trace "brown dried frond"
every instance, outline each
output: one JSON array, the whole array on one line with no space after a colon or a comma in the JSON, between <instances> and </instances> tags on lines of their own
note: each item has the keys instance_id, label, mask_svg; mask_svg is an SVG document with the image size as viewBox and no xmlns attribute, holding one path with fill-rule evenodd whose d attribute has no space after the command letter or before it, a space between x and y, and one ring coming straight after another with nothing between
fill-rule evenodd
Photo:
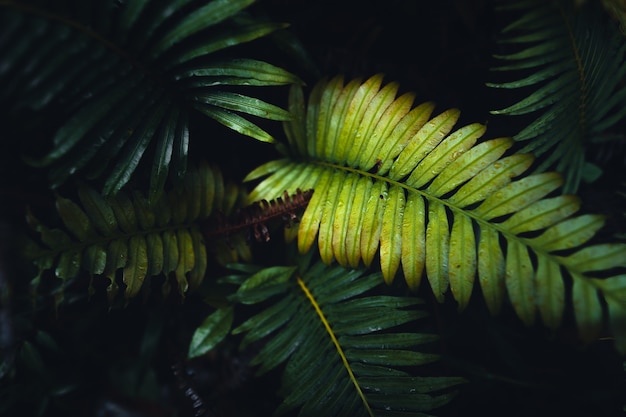
<instances>
[{"instance_id":1,"label":"brown dried frond","mask_svg":"<svg viewBox=\"0 0 626 417\"><path fill-rule=\"evenodd\" d=\"M287 227L298 221L296 211L305 208L312 196L313 190L302 191L301 189L297 189L295 194L291 195L285 190L283 196L269 201L264 199L241 208L235 214L232 221L223 218L219 220L216 227L207 231L208 235L219 235L228 236L247 229L257 242L266 242L270 240L269 230L267 223L272 220L280 218Z\"/></svg>"}]
</instances>

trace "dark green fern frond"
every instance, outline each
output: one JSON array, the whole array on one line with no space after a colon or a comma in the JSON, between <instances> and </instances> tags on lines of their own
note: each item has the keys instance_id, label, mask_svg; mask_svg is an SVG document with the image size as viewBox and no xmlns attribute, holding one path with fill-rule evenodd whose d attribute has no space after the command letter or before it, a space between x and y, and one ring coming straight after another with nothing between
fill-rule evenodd
<instances>
[{"instance_id":1,"label":"dark green fern frond","mask_svg":"<svg viewBox=\"0 0 626 417\"><path fill-rule=\"evenodd\" d=\"M301 416L382 416L391 415L423 416L425 412L446 404L454 395L448 389L463 382L463 378L415 376L411 374L413 367L437 361L437 355L416 350L421 346L436 341L436 336L414 330L416 321L426 316L425 312L418 308L422 302L416 297L373 295L370 291L383 283L380 274L365 274L364 270L351 270L318 262L304 268L279 266L262 269L245 279L232 299L235 303L256 304L265 308L236 327L231 333L243 335L242 348L254 343L262 343L261 349L251 363L260 375L284 364L281 392L285 400L276 411L277 415L299 407ZM232 321L229 307L212 314L212 325L204 329L207 333L223 334L224 327ZM215 337L206 336L206 340L214 343Z\"/></svg>"},{"instance_id":2,"label":"dark green fern frond","mask_svg":"<svg viewBox=\"0 0 626 417\"><path fill-rule=\"evenodd\" d=\"M505 154L514 142L508 138L481 140L486 127L476 123L453 130L460 113L453 108L431 118L433 103L426 103L413 107L413 96L409 93L396 98L397 84L382 85L382 76L376 75L362 83L358 80L344 84L342 77L320 82L312 90L306 107L301 89L292 89L290 107L295 116L294 121L285 125L288 141L286 158L269 162L247 175L249 181L265 177L249 195L249 199L273 198L285 189L315 189L299 225L297 242L301 253L307 252L316 241L323 261L357 268L361 263L370 266L378 254L384 280L391 282L400 271L410 288L417 289L425 275L436 298L441 302L449 289L462 310L468 304L477 280L491 313L498 313L502 302L508 298L518 316L528 325L534 322L538 312L543 322L553 329L560 325L566 307L572 307L583 340L593 340L604 327L604 302L608 305L609 320L616 320L615 325L626 315L626 298L622 295L626 282L626 245L619 243L591 244L591 240L604 223L602 216L587 214L575 216L580 204L574 195L553 195L563 183L562 176L553 172L534 174L518 179L533 163L531 154ZM621 350L626 352L626 339L617 341Z\"/></svg>"},{"instance_id":3,"label":"dark green fern frond","mask_svg":"<svg viewBox=\"0 0 626 417\"><path fill-rule=\"evenodd\" d=\"M615 21L617 21L623 34L626 34L626 5L623 1L619 0L602 0L602 5Z\"/></svg>"},{"instance_id":4,"label":"dark green fern frond","mask_svg":"<svg viewBox=\"0 0 626 417\"><path fill-rule=\"evenodd\" d=\"M149 201L157 201L172 168L176 179L185 174L190 136L189 125L190 111L197 111L241 133L263 141L273 141L272 137L244 116L252 116L276 120L288 120L290 115L284 110L258 99L243 95L233 89L242 86L274 86L300 82L297 77L268 63L252 59L218 58L216 52L257 39L284 27L283 24L247 21L243 24L235 24L230 21L255 0L214 0L206 2L179 1L175 2L147 1L112 2L104 0L60 2L16 1L0 1L0 82L5 86L0 93L0 101L13 112L9 117L26 112L36 121L40 110L52 108L61 119L52 139L52 148L37 164L50 167L50 180L54 186L64 183L68 177L77 173L90 178L103 178L104 195L114 194L128 182L145 155L152 155Z\"/></svg>"},{"instance_id":5,"label":"dark green fern frond","mask_svg":"<svg viewBox=\"0 0 626 417\"><path fill-rule=\"evenodd\" d=\"M492 69L523 78L508 82L487 83L491 87L505 89L518 89L527 96L514 104L491 113L511 116L536 115L536 119L514 136L514 140L526 142L521 152L534 152L540 159L536 171L555 170L564 174L565 180L563 192L575 192L581 180L591 182L601 173L600 169L584 159L587 149L595 143L611 139L611 128L626 115L626 87L624 83L626 71L626 43L616 24L610 19L599 2L587 2L578 9L571 0L557 1L524 1L502 8L522 12L521 17L502 30L501 42L514 48L513 52L496 56L503 65Z\"/></svg>"},{"instance_id":6,"label":"dark green fern frond","mask_svg":"<svg viewBox=\"0 0 626 417\"><path fill-rule=\"evenodd\" d=\"M42 224L32 213L27 213L30 226L39 233L42 246L30 251L29 256L39 268L39 274L33 285L38 285L44 271L54 269L54 275L63 282L77 278L81 272L107 277L110 283L107 289L111 300L118 291L117 273L121 270L125 298L137 296L142 287L147 288L146 281L155 276L174 277L181 296L201 283L204 278L207 266L209 249L217 257L231 254L223 263L237 261L239 255L249 260L248 247L242 237L232 236L230 244L232 248L227 251L223 248L226 244L218 239L206 242L201 226L209 216L226 215L240 205L243 197L240 189L230 186L225 186L220 171L202 164L198 169L189 170L182 185L163 196L155 205L150 206L145 196L137 192L131 195L121 192L115 196L106 198L91 188L83 186L78 189L80 204L58 195L55 205L64 227L50 228ZM171 280L166 279L163 288L163 293L170 293ZM62 297L63 284L58 293ZM215 246L221 251L215 253Z\"/></svg>"}]
</instances>

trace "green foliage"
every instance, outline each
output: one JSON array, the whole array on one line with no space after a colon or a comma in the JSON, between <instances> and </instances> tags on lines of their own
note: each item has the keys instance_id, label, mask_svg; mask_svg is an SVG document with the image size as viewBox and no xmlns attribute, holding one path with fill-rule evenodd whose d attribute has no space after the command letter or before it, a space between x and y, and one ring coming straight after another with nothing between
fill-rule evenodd
<instances>
[{"instance_id":1,"label":"green foliage","mask_svg":"<svg viewBox=\"0 0 626 417\"><path fill-rule=\"evenodd\" d=\"M273 5L252 0L24 1L0 0L0 99L2 106L2 214L14 209L16 236L27 236L8 275L4 239L0 243L0 336L0 410L3 414L45 414L54 402L84 405L90 390L94 416L110 405L109 398L151 398L170 415L207 415L242 378L229 365L229 355L260 383L232 396L279 415L324 416L427 415L445 410L457 393L470 393L470 404L493 402L470 389L478 376L507 386L550 386L527 379L506 378L472 363L455 362L455 351L530 368L518 360L528 347L523 338L541 344L546 330L555 338L566 333L568 352L601 344L602 352L618 357L620 377L626 346L626 251L623 232L606 229L624 209L602 206L597 214L574 192L583 180L605 179L594 174L587 150L607 139L624 138L624 39L598 4L571 8L571 2L515 2L508 9L522 14L500 34L504 45L521 45L521 51L500 53L500 75L514 78L488 85L526 97L496 113L534 118L513 137L484 138L487 123L462 124L458 108L435 112L435 102L414 103L418 94L401 90L400 82L384 83L383 73L330 76L312 81L308 96L300 77L282 68L289 57L315 64L285 25L263 16ZM281 100L262 87L249 97L251 87L290 86L286 110L268 102ZM477 309L485 314L459 333L466 345L446 332ZM489 332L495 346L468 349L476 335ZM196 387L188 368L196 365L213 384ZM263 39L281 52L270 59L257 59L268 52L253 45ZM399 0L386 7L395 10L421 10L416 2ZM504 341L517 324L525 331L513 341ZM427 48L418 54L422 64L435 60ZM49 304L29 302L53 298L57 315L49 314ZM280 217L285 224L283 240L275 230ZM564 359L573 374L584 368ZM26 188L12 195L11 180ZM93 383L104 372L109 385ZM149 292L159 284L162 298ZM471 297L480 290L478 305Z\"/></svg>"},{"instance_id":2,"label":"green foliage","mask_svg":"<svg viewBox=\"0 0 626 417\"><path fill-rule=\"evenodd\" d=\"M220 248L219 241L209 243L216 250L208 251L201 226L210 216L229 215L244 196L236 186L225 186L220 171L205 164L187 173L184 183L163 196L155 205L149 206L146 196L138 192L128 195L123 191L112 197L107 198L85 185L78 188L78 195L81 205L58 195L56 199L56 207L64 228L50 228L42 224L32 213L28 213L28 219L32 228L40 234L40 238L45 247L30 246L30 252L27 256L39 267L39 275L33 284L38 285L41 276L46 270L53 269L55 276L63 281L72 280L80 276L81 271L106 277L110 282L107 289L110 300L114 299L119 287L116 278L117 271L121 269L125 298L135 297L142 287L149 288L144 282L156 276L174 277L181 296L200 285L206 274L208 253L215 253ZM231 242L238 242L239 253L235 247L227 252L232 256L221 262L236 260L240 257L249 258L249 248L240 240L234 238ZM172 283L166 278L162 290L167 296ZM62 297L62 285L57 296Z\"/></svg>"},{"instance_id":3,"label":"green foliage","mask_svg":"<svg viewBox=\"0 0 626 417\"><path fill-rule=\"evenodd\" d=\"M491 113L513 116L537 115L536 119L513 138L526 144L520 152L532 152L541 158L536 171L555 169L565 175L564 192L576 192L581 181L592 182L601 175L602 169L587 161L585 156L586 148L619 137L619 133L611 130L626 114L626 88L623 83L626 72L626 47L618 27L611 23L599 2L588 2L577 8L571 0L559 1L522 1L502 6L501 13L516 12L522 15L503 29L499 41L515 51L495 56L503 65L492 69L503 73L524 74L523 78L512 81L488 83L490 87L506 89L519 89L528 95L516 103Z\"/></svg>"},{"instance_id":4,"label":"green foliage","mask_svg":"<svg viewBox=\"0 0 626 417\"><path fill-rule=\"evenodd\" d=\"M416 297L380 295L373 291L381 286L380 273L366 274L364 269L354 270L343 268L337 265L329 266L319 261L309 266L304 263L299 268L278 266L260 270L251 275L240 277L241 284L231 298L235 302L247 305L261 304L263 308L232 330L233 335L242 335L241 348L263 341L263 346L251 363L257 365L259 374L268 372L284 364L281 393L286 398L276 412L279 416L297 407L301 416L315 415L386 416L401 412L405 415L421 415L450 401L452 396L448 389L466 381L457 377L428 377L411 375L410 370L437 360L437 355L416 351L416 347L428 345L437 340L436 335L416 332L414 322L428 315L419 307L423 302ZM215 320L209 328L202 329L216 335L223 334L222 320ZM227 314L228 309L222 309L211 315L215 317Z\"/></svg>"},{"instance_id":5,"label":"green foliage","mask_svg":"<svg viewBox=\"0 0 626 417\"><path fill-rule=\"evenodd\" d=\"M299 82L297 77L271 64L257 60L214 57L223 49L254 40L285 27L281 24L238 20L238 16L253 0L215 0L203 4L184 0L172 3L149 1L123 2L116 7L113 2L82 1L63 3L1 1L0 18L4 40L0 45L3 65L0 71L0 81L9 87L0 94L0 100L11 105L12 112L35 111L50 111L56 106L63 107L59 126L52 138L52 148L41 158L30 155L36 165L50 167L50 180L53 187L64 184L71 175L104 179L103 194L108 195L118 192L129 180L147 154L152 155L148 198L152 202L157 200L173 167L173 179L182 177L186 170L190 138L189 125L192 111L201 113L241 133L263 141L272 141L272 136L239 113L275 120L287 120L289 116L287 112L275 106L232 90L240 86L270 86ZM20 42L9 42L15 36Z\"/></svg>"},{"instance_id":6,"label":"green foliage","mask_svg":"<svg viewBox=\"0 0 626 417\"><path fill-rule=\"evenodd\" d=\"M397 84L382 85L382 76L374 76L362 83L358 79L344 84L341 76L318 83L312 90L306 107L301 91L293 89L289 106L296 118L285 126L290 157L269 162L250 174L248 180L268 175L249 195L250 200L272 197L287 187L313 188L315 192L302 218L298 232L298 243L301 253L307 252L316 241L322 258L327 264L334 260L343 266L357 267L361 261L369 267L378 251L381 271L387 283L392 283L400 267L410 289L417 290L424 273L436 298L442 303L449 288L462 311L468 304L477 278L489 310L496 315L507 296L524 324L533 325L537 309L544 323L553 328L560 326L569 296L581 336L587 341L597 338L604 325L603 302L608 304L609 320L621 351L626 351L626 341L621 334L626 308L624 293L626 275L604 276L615 268L626 267L626 245L618 243L594 244L588 243L605 222L600 215L571 216L579 209L579 199L570 195L547 197L563 183L558 173L535 174L512 180L525 172L533 160L531 155L518 153L502 157L513 143L507 138L478 141L486 130L481 124L471 124L452 131L460 113L453 108L431 118L432 104L426 103L413 107L410 93L396 98ZM572 295L566 295L566 287L572 283Z\"/></svg>"},{"instance_id":7,"label":"green foliage","mask_svg":"<svg viewBox=\"0 0 626 417\"><path fill-rule=\"evenodd\" d=\"M212 350L227 336L230 331L234 317L233 306L228 306L216 310L214 313L210 314L196 330L191 340L187 357L194 358L206 354Z\"/></svg>"}]
</instances>

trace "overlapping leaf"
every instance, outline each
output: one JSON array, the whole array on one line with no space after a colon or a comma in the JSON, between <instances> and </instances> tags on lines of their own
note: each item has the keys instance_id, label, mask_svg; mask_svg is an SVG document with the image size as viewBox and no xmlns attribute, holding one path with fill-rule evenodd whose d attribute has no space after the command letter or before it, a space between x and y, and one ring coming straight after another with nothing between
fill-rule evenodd
<instances>
[{"instance_id":1,"label":"overlapping leaf","mask_svg":"<svg viewBox=\"0 0 626 417\"><path fill-rule=\"evenodd\" d=\"M507 52L496 56L503 65L493 69L511 77L523 77L512 81L487 83L491 87L505 89L518 89L526 96L517 102L493 113L512 116L535 115L535 120L514 136L515 140L525 142L522 152L531 151L541 158L537 171L552 169L565 174L564 192L575 192L582 179L591 182L600 175L601 169L586 161L585 151L595 143L613 138L611 128L626 116L626 89L623 84L626 71L626 43L616 24L610 20L600 2L588 2L577 8L571 0L559 1L527 1L508 4L503 10L511 9L522 16L502 30L500 39Z\"/></svg>"},{"instance_id":2,"label":"overlapping leaf","mask_svg":"<svg viewBox=\"0 0 626 417\"><path fill-rule=\"evenodd\" d=\"M621 275L626 264L626 246L620 243L593 244L589 242L604 222L601 216L586 214L574 216L580 206L576 196L555 194L563 181L559 174L550 172L530 175L518 180L534 160L530 154L506 154L514 141L506 138L479 141L486 129L481 124L472 124L453 130L460 113L455 108L431 117L433 103L424 103L414 107L411 93L396 97L397 84L382 85L382 76L376 75L363 82L357 80L344 84L341 76L321 82L312 90L306 107L301 89L292 88L290 106L295 115L294 121L285 125L289 155L283 159L269 162L249 174L247 180L263 179L249 195L249 199L272 198L285 189L310 188L315 190L301 221L298 233L299 250L306 253L316 241L324 263L334 260L345 266L371 265L377 254L384 279L390 283L400 270L410 288L417 289L425 274L436 298L441 301L449 289L462 310L468 303L477 280L490 312L497 313L507 296L519 317L528 325L534 322L538 311L544 323L553 328L560 325L565 310L570 300L582 338L592 340L604 326L603 303L608 303L609 322L615 327L623 320L626 303L620 290L626 275ZM626 351L626 339L618 340L619 348ZM574 289L569 301L567 288L570 282Z\"/></svg>"},{"instance_id":3,"label":"overlapping leaf","mask_svg":"<svg viewBox=\"0 0 626 417\"><path fill-rule=\"evenodd\" d=\"M382 284L380 273L365 275L364 270L346 269L336 265L330 266L318 262L307 268L280 266L263 269L250 276L242 283L232 300L246 304L264 303L267 307L234 329L233 334L243 334L242 347L262 340L263 346L252 362L261 374L284 364L282 384L283 404L275 411L278 415L299 407L301 416L366 416L419 415L447 403L454 395L448 389L463 382L463 378L412 376L408 368L437 361L437 355L421 352L414 349L437 340L435 335L398 329L397 326L415 326L415 321L425 316L424 312L417 308L422 301L414 297L404 297L373 295L368 291Z\"/></svg>"},{"instance_id":4,"label":"overlapping leaf","mask_svg":"<svg viewBox=\"0 0 626 417\"><path fill-rule=\"evenodd\" d=\"M116 275L121 270L125 298L135 297L151 277L163 275L174 278L181 295L200 284L204 278L207 266L209 248L221 242L205 242L204 232L199 228L202 221L218 213L227 214L242 200L243 195L235 187L225 187L220 171L203 164L198 169L190 170L181 186L164 195L153 207L149 205L146 197L140 193L128 194L121 192L113 197L106 198L91 188L85 186L78 188L79 204L58 195L56 202L56 207L63 224L63 228L50 228L42 224L31 212L27 216L32 228L40 233L40 241L45 246L29 253L40 270L35 286L44 271L54 269L54 275L64 282L76 278L81 271L94 275L103 275L111 281L108 290L110 299L114 297L118 290ZM237 240L235 236L231 242L235 255L239 250L242 257L247 258L249 249L241 239ZM169 292L171 284L166 278L163 288L163 292Z\"/></svg>"},{"instance_id":5,"label":"overlapping leaf","mask_svg":"<svg viewBox=\"0 0 626 417\"><path fill-rule=\"evenodd\" d=\"M68 2L0 1L0 81L5 86L0 93L0 100L16 114L31 112L30 121L37 121L40 109L54 109L60 128L54 132L51 149L37 164L50 167L51 182L55 187L77 172L92 178L102 178L104 195L110 195L120 190L129 180L146 155L152 155L149 201L157 201L171 170L175 179L185 174L190 135L189 124L190 110L194 109L241 133L263 141L273 141L272 137L243 115L285 121L290 117L285 110L263 101L229 90L230 86L271 86L299 82L297 77L271 64L257 60L213 58L216 52L232 46L257 39L281 28L283 24L256 22L249 18L240 21L235 18L255 0L214 0L206 2L177 1L173 2L143 1L113 2L102 0Z\"/></svg>"}]
</instances>

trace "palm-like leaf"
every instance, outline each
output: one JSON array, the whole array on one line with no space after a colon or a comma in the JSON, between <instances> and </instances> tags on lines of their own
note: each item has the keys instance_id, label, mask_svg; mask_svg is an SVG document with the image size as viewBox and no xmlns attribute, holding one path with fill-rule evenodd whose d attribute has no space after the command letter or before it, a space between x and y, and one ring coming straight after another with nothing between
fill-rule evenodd
<instances>
[{"instance_id":1,"label":"palm-like leaf","mask_svg":"<svg viewBox=\"0 0 626 417\"><path fill-rule=\"evenodd\" d=\"M479 141L486 128L479 124L471 124L452 131L460 113L453 109L430 118L434 105L427 103L412 107L413 97L410 93L396 98L397 84L382 85L382 76L377 75L362 83L357 79L344 86L341 76L319 83L312 91L306 107L301 89L292 88L290 105L296 119L285 125L290 155L283 159L269 162L249 174L247 180L268 176L249 195L249 199L271 198L286 189L302 188L315 190L299 226L298 243L301 252L307 252L316 240L323 261L329 263L334 259L344 266L357 267L361 261L370 266L378 252L383 276L390 283L401 269L410 288L417 289L424 272L437 299L441 301L449 288L462 310L468 303L477 278L491 313L497 313L507 294L519 318L528 324L533 323L538 309L544 323L553 328L559 326L567 303L567 285L572 284L571 301L580 332L585 340L593 339L603 326L603 301L609 305L609 315L618 325L626 313L626 299L622 295L626 274L604 279L599 271L609 271L626 266L626 245L616 243L585 245L604 223L603 217L589 214L572 217L579 207L579 200L573 195L550 196L563 182L557 173L541 173L514 180L528 169L533 159L529 154L504 155L514 142L507 138ZM620 349L626 349L626 341L620 340Z\"/></svg>"},{"instance_id":2,"label":"palm-like leaf","mask_svg":"<svg viewBox=\"0 0 626 417\"><path fill-rule=\"evenodd\" d=\"M48 228L29 213L28 220L33 229L39 232L44 247L31 248L29 255L39 268L39 275L33 285L37 285L44 271L54 268L54 274L64 282L78 277L81 270L93 275L103 275L111 281L108 290L111 300L119 290L115 274L121 269L125 297L135 297L144 285L144 281L152 277L162 275L174 277L181 295L198 286L204 278L208 259L207 247L220 250L215 256L224 256L225 243L220 240L206 242L200 225L210 216L228 214L243 200L243 192L232 186L225 186L220 171L203 164L197 169L189 170L182 184L164 196L153 206L149 205L146 196L139 193L128 195L123 191L107 199L88 186L79 187L78 193L81 205L59 195L55 203L64 228ZM232 262L240 256L249 259L249 249L241 236L233 236L231 242L230 257L222 263ZM166 279L163 289L165 293L169 292L171 283Z\"/></svg>"},{"instance_id":3,"label":"palm-like leaf","mask_svg":"<svg viewBox=\"0 0 626 417\"><path fill-rule=\"evenodd\" d=\"M528 1L515 3L506 7L522 13L521 17L502 30L501 43L520 46L512 53L496 56L504 65L493 69L506 73L523 74L523 78L511 82L488 83L490 87L505 89L518 89L528 92L528 96L505 108L491 113L506 115L537 115L536 119L514 136L514 140L526 142L521 152L533 152L542 159L536 170L556 169L565 176L564 192L575 192L581 180L592 181L598 176L600 169L585 161L586 148L600 141L610 139L610 128L626 115L626 89L623 84L626 71L626 43L616 24L610 20L599 2L588 2L579 8L574 8L572 0L558 1Z\"/></svg>"},{"instance_id":4,"label":"palm-like leaf","mask_svg":"<svg viewBox=\"0 0 626 417\"><path fill-rule=\"evenodd\" d=\"M0 56L3 64L0 68L0 81L6 86L0 94L0 100L15 111L61 108L64 119L54 134L52 148L38 164L51 167L50 174L52 185L58 185L78 171L92 178L104 176L103 194L109 195L118 191L126 184L149 149L153 155L149 200L157 201L172 167L177 179L185 174L189 139L189 117L192 109L204 114L237 131L263 141L271 141L272 137L239 113L285 121L290 117L286 111L263 101L228 90L229 86L269 86L300 82L295 76L268 63L251 59L212 58L218 52L226 48L262 37L285 26L281 24L237 20L237 16L255 0L213 0L204 4L182 0L174 2L136 1L120 3L96 0L63 3L8 1L0 1Z\"/></svg>"},{"instance_id":5,"label":"palm-like leaf","mask_svg":"<svg viewBox=\"0 0 626 417\"><path fill-rule=\"evenodd\" d=\"M379 274L364 275L364 270L346 269L317 262L311 266L302 268L278 266L260 270L245 280L233 298L237 303L252 304L265 302L266 308L234 329L233 334L243 334L242 347L263 340L263 346L252 362L261 374L284 364L282 395L286 396L277 414L299 407L301 416L379 416L403 414L424 416L421 412L430 410L448 402L453 396L447 389L464 381L459 377L423 377L410 375L404 368L430 363L438 359L436 355L415 351L415 347L435 341L437 336L414 331L406 332L395 330L396 326L411 325L426 314L416 307L422 302L414 297L370 295L369 291L383 283Z\"/></svg>"}]
</instances>

